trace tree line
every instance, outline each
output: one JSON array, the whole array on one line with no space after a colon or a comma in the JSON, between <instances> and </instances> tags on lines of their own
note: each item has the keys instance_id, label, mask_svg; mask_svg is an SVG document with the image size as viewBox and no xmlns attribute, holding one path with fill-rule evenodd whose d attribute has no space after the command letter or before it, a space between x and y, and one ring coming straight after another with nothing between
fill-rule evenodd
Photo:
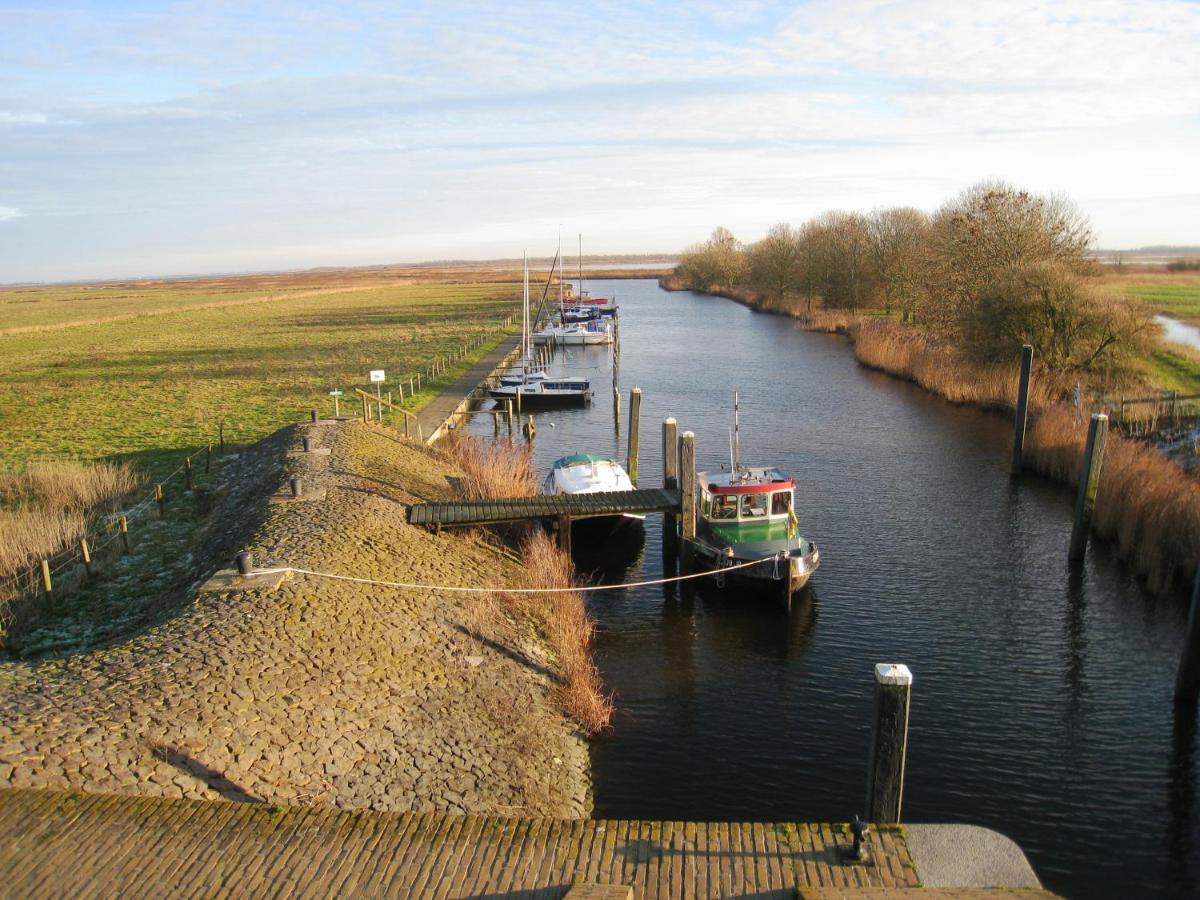
<instances>
[{"instance_id":1,"label":"tree line","mask_svg":"<svg viewBox=\"0 0 1200 900\"><path fill-rule=\"evenodd\" d=\"M726 228L717 228L707 242L688 248L675 272L682 287L713 293L733 293L764 309L801 316L822 309L888 316L961 348L981 363L1011 359L1023 343L1032 344L1040 362L1055 370L1112 373L1145 345L1155 330L1150 318L1134 304L1111 296L1096 285L1097 264L1087 256L1095 234L1086 217L1071 201L1059 196L1040 196L996 181L972 186L931 214L909 207L880 209L868 214L832 210L798 226L778 223L759 241L744 245Z\"/></svg>"}]
</instances>

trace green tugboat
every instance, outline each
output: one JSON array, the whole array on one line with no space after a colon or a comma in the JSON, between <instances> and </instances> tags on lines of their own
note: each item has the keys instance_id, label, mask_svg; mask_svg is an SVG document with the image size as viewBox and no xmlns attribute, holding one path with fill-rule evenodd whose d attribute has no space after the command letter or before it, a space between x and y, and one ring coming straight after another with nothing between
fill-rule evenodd
<instances>
[{"instance_id":1,"label":"green tugboat","mask_svg":"<svg viewBox=\"0 0 1200 900\"><path fill-rule=\"evenodd\" d=\"M748 467L741 464L737 397L735 393L735 421L731 444L731 471L698 472L696 476L696 537L690 549L695 567L722 569L759 560L760 564L714 575L719 585L777 594L789 611L793 593L803 588L819 565L820 557L816 544L800 535L794 500L795 482L778 469L771 467Z\"/></svg>"}]
</instances>

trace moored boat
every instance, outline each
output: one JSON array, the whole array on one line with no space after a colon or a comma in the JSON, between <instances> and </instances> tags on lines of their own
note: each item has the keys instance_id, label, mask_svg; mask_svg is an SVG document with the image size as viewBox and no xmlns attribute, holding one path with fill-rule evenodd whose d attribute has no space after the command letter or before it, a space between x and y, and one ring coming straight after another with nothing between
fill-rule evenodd
<instances>
[{"instance_id":1,"label":"moored boat","mask_svg":"<svg viewBox=\"0 0 1200 900\"><path fill-rule=\"evenodd\" d=\"M694 566L719 570L740 567L714 576L721 583L741 588L776 592L790 609L792 593L805 586L821 561L816 543L799 535L799 522L795 510L795 481L775 467L748 467L741 464L737 419L738 401L735 393L735 430L730 471L696 473L696 536L690 547Z\"/></svg>"},{"instance_id":2,"label":"moored boat","mask_svg":"<svg viewBox=\"0 0 1200 900\"><path fill-rule=\"evenodd\" d=\"M587 453L576 453L560 458L554 462L542 486L542 493L550 495L572 495L635 490L635 486L624 468L613 458ZM572 523L573 534L579 531L596 531L609 534L625 527L640 527L645 518L645 514L621 513L623 514L573 518Z\"/></svg>"}]
</instances>

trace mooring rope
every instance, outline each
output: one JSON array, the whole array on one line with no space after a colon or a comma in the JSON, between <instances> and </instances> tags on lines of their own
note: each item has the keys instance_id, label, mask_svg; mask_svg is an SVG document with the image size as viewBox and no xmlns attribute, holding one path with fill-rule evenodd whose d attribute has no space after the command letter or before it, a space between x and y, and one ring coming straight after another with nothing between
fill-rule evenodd
<instances>
[{"instance_id":1,"label":"mooring rope","mask_svg":"<svg viewBox=\"0 0 1200 900\"><path fill-rule=\"evenodd\" d=\"M678 582L731 572L765 563L774 557L759 559L708 571L614 585L596 585L562 588L457 587L440 585L395 582L341 575L296 567L286 566L267 569L255 569L250 572L250 576L292 573L349 582L410 590L442 591L460 593L497 593L520 594L575 593L626 589Z\"/></svg>"}]
</instances>

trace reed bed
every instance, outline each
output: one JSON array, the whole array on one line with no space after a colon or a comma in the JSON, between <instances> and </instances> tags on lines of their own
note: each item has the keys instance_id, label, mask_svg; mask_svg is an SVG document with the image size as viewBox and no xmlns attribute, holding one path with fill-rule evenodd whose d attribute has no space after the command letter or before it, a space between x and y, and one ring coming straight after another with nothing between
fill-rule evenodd
<instances>
[{"instance_id":1,"label":"reed bed","mask_svg":"<svg viewBox=\"0 0 1200 900\"><path fill-rule=\"evenodd\" d=\"M1015 409L1020 367L1016 365L979 366L969 363L961 352L936 342L924 334L891 322L876 321L865 323L853 333L855 358L863 365L916 383L925 389L956 404L969 404L994 409ZM1047 408L1062 397L1065 389L1061 378L1039 370L1030 384L1030 410Z\"/></svg>"},{"instance_id":2,"label":"reed bed","mask_svg":"<svg viewBox=\"0 0 1200 900\"><path fill-rule=\"evenodd\" d=\"M1200 561L1200 483L1154 449L1109 433L1097 495L1093 527L1098 536L1115 544L1119 553L1145 578L1149 588L1159 594L1188 590ZM1079 416L1073 408L1057 405L1042 412L1032 422L1025 445L1026 462L1034 471L1073 485L1078 485L1087 431L1087 416Z\"/></svg>"},{"instance_id":3,"label":"reed bed","mask_svg":"<svg viewBox=\"0 0 1200 900\"><path fill-rule=\"evenodd\" d=\"M91 465L70 461L37 462L24 471L0 473L0 532L6 537L0 544L0 578L13 575L74 546L86 535L89 523L97 513L114 510L140 485L140 479L129 464L100 463Z\"/></svg>"},{"instance_id":4,"label":"reed bed","mask_svg":"<svg viewBox=\"0 0 1200 900\"><path fill-rule=\"evenodd\" d=\"M524 606L536 619L543 637L557 658L561 678L559 688L561 704L568 715L589 733L599 732L610 725L614 709L612 697L605 692L592 655L595 633L595 622L587 613L582 594L574 592L514 595L502 595L509 602ZM569 556L558 548L553 540L543 532L531 532L521 543L521 554L525 568L523 587L568 588L575 586L573 566Z\"/></svg>"},{"instance_id":5,"label":"reed bed","mask_svg":"<svg viewBox=\"0 0 1200 900\"><path fill-rule=\"evenodd\" d=\"M508 497L532 496L537 490L537 480L530 446L510 440L489 441L470 434L457 428L438 444L463 471L465 476L465 496L472 501Z\"/></svg>"}]
</instances>

